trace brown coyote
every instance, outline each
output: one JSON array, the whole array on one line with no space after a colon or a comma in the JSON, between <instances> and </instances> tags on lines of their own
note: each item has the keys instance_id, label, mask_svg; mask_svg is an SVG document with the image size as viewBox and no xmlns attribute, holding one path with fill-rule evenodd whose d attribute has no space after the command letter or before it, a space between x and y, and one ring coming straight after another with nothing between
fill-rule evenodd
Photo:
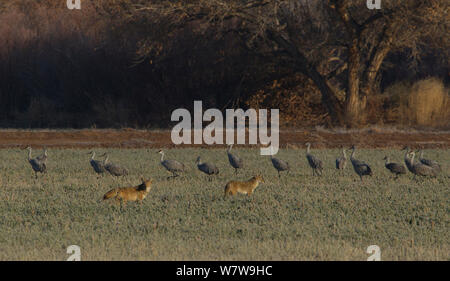
<instances>
[{"instance_id":1,"label":"brown coyote","mask_svg":"<svg viewBox=\"0 0 450 281\"><path fill-rule=\"evenodd\" d=\"M152 179L148 180L142 179L142 184L132 187L115 188L106 193L103 197L103 201L111 198L115 198L116 202L119 203L122 201L125 207L127 201L138 201L141 203L151 189Z\"/></svg>"},{"instance_id":2,"label":"brown coyote","mask_svg":"<svg viewBox=\"0 0 450 281\"><path fill-rule=\"evenodd\" d=\"M242 182L238 181L231 181L226 184L225 189L224 199L225 199L227 195L234 195L238 192L240 193L247 194L247 196L250 196L258 185L260 184L258 183L264 183L264 178L260 175L259 175L252 177L250 180Z\"/></svg>"}]
</instances>

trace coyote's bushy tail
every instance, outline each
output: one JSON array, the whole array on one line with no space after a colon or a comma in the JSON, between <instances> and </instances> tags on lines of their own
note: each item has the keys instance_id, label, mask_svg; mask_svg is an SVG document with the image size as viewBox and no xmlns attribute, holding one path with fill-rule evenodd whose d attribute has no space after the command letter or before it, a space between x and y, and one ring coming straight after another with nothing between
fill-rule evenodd
<instances>
[{"instance_id":1,"label":"coyote's bushy tail","mask_svg":"<svg viewBox=\"0 0 450 281\"><path fill-rule=\"evenodd\" d=\"M119 189L117 188L115 189L113 189L105 194L103 198L103 200L106 200L114 197L117 196Z\"/></svg>"}]
</instances>

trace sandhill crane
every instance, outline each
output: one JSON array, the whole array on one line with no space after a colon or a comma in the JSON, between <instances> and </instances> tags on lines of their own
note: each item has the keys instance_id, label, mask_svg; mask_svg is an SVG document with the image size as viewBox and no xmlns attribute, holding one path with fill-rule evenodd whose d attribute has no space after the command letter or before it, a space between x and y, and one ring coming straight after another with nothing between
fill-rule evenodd
<instances>
[{"instance_id":1,"label":"sandhill crane","mask_svg":"<svg viewBox=\"0 0 450 281\"><path fill-rule=\"evenodd\" d=\"M346 153L344 148L342 148L342 156L337 158L336 161L336 169L341 170L345 169L347 164L347 158Z\"/></svg>"},{"instance_id":2,"label":"sandhill crane","mask_svg":"<svg viewBox=\"0 0 450 281\"><path fill-rule=\"evenodd\" d=\"M124 176L129 174L128 170L116 164L108 162L109 157L107 153L104 154L106 157L103 162L105 170L109 172L111 175L116 176Z\"/></svg>"},{"instance_id":3,"label":"sandhill crane","mask_svg":"<svg viewBox=\"0 0 450 281\"><path fill-rule=\"evenodd\" d=\"M404 157L404 161L406 165L406 166L410 172L414 174L414 171L412 163L410 158L409 160L409 155L410 151L409 147L405 147L401 150L406 150Z\"/></svg>"},{"instance_id":4,"label":"sandhill crane","mask_svg":"<svg viewBox=\"0 0 450 281\"><path fill-rule=\"evenodd\" d=\"M92 151L87 154L91 154L91 156L90 163L92 167L97 174L101 174L105 172L106 170L103 161L97 160L94 159L96 153L93 151ZM105 154L101 155L104 156L105 156Z\"/></svg>"},{"instance_id":5,"label":"sandhill crane","mask_svg":"<svg viewBox=\"0 0 450 281\"><path fill-rule=\"evenodd\" d=\"M48 157L47 150L47 149L45 146L43 149L43 154L40 155L35 158L39 160L40 161L44 161L45 163ZM31 147L30 148L31 150Z\"/></svg>"},{"instance_id":6,"label":"sandhill crane","mask_svg":"<svg viewBox=\"0 0 450 281\"><path fill-rule=\"evenodd\" d=\"M423 150L419 150L420 154L419 161L423 164L428 166L434 169L436 173L439 173L441 170L441 168L438 162L434 160L424 159L423 156Z\"/></svg>"},{"instance_id":7,"label":"sandhill crane","mask_svg":"<svg viewBox=\"0 0 450 281\"><path fill-rule=\"evenodd\" d=\"M172 176L175 177L180 176L176 173L179 172L184 172L185 170L185 165L175 160L169 160L171 159L164 160L164 152L161 150L159 150L158 153L161 154L161 158L160 162L163 167L174 175Z\"/></svg>"},{"instance_id":8,"label":"sandhill crane","mask_svg":"<svg viewBox=\"0 0 450 281\"><path fill-rule=\"evenodd\" d=\"M38 177L37 174L38 172L42 173L46 173L47 169L46 165L47 157L47 150L48 149L44 148L44 152L43 154L36 157L37 158L32 158L32 149L29 145L27 148L29 151L28 156L28 160L35 174L36 179Z\"/></svg>"},{"instance_id":9,"label":"sandhill crane","mask_svg":"<svg viewBox=\"0 0 450 281\"><path fill-rule=\"evenodd\" d=\"M228 149L227 152L228 158L231 165L235 170L235 174L239 173L238 172L238 169L243 168L243 160L236 155L232 154L231 151L233 144L231 144Z\"/></svg>"},{"instance_id":10,"label":"sandhill crane","mask_svg":"<svg viewBox=\"0 0 450 281\"><path fill-rule=\"evenodd\" d=\"M404 165L398 163L390 162L390 158L387 156L386 156L382 159L385 160L385 167L392 173L396 175L395 179L397 179L400 174L406 174L406 170L404 166Z\"/></svg>"},{"instance_id":11,"label":"sandhill crane","mask_svg":"<svg viewBox=\"0 0 450 281\"><path fill-rule=\"evenodd\" d=\"M311 144L309 142L307 143L306 144L307 148L306 157L308 161L310 167L312 168L313 172L313 176L317 174L318 175L322 175L323 167L322 161L310 153L310 148ZM320 170L320 174L319 172Z\"/></svg>"},{"instance_id":12,"label":"sandhill crane","mask_svg":"<svg viewBox=\"0 0 450 281\"><path fill-rule=\"evenodd\" d=\"M214 164L205 162L206 163L202 163L201 161L201 157L199 155L197 159L196 158L196 163L199 170L206 174L210 176L219 174L219 170L218 169Z\"/></svg>"},{"instance_id":13,"label":"sandhill crane","mask_svg":"<svg viewBox=\"0 0 450 281\"><path fill-rule=\"evenodd\" d=\"M414 163L415 152L413 151L412 150L409 154L411 155L411 159L412 171L413 172L415 176L414 175L414 179L416 175L423 176L428 176L435 177L437 174L437 172L431 167L424 164L420 162L416 163Z\"/></svg>"},{"instance_id":14,"label":"sandhill crane","mask_svg":"<svg viewBox=\"0 0 450 281\"><path fill-rule=\"evenodd\" d=\"M280 172L283 171L289 171L290 169L289 164L283 160L273 157L273 155L271 155L271 161L274 167L278 172L278 176L281 177Z\"/></svg>"},{"instance_id":15,"label":"sandhill crane","mask_svg":"<svg viewBox=\"0 0 450 281\"><path fill-rule=\"evenodd\" d=\"M356 150L355 146L353 146L350 148L352 151L352 153L350 159L353 166L354 170L360 177L361 181L363 181L363 176L369 175L372 176L372 172L370 166L364 162L356 159L354 158L355 154L355 150Z\"/></svg>"}]
</instances>

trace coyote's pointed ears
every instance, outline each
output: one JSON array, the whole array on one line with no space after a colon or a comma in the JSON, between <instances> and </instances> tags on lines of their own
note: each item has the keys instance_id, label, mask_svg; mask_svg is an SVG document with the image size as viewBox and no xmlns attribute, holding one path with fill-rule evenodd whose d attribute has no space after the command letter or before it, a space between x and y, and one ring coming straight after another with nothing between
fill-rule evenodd
<instances>
[{"instance_id":1,"label":"coyote's pointed ears","mask_svg":"<svg viewBox=\"0 0 450 281\"><path fill-rule=\"evenodd\" d=\"M142 175L141 177L141 181L144 182L153 182L153 179L151 178L147 180L146 181Z\"/></svg>"}]
</instances>

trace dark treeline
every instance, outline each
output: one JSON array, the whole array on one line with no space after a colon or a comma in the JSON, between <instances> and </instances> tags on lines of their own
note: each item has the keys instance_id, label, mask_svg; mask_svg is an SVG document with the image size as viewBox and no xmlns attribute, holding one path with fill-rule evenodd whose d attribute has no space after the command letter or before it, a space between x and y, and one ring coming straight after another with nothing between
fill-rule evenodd
<instances>
[{"instance_id":1,"label":"dark treeline","mask_svg":"<svg viewBox=\"0 0 450 281\"><path fill-rule=\"evenodd\" d=\"M338 42L329 33L332 26L341 24L327 21L340 19L328 18L324 7L303 1L298 2L309 7L308 11L295 7L290 10L281 4L291 5L290 1L280 1L280 7L269 1L226 1L230 6L223 11L217 8L223 6L221 1L82 1L82 10L68 10L63 1L0 0L0 127L46 128L128 127L145 128L166 127L170 125L170 113L178 107L193 108L193 100L202 100L205 108L251 107L260 92L269 93L274 81L282 81L290 77L298 77L288 81L299 81L298 85L308 85L308 89L296 88L294 93L299 99L306 100L308 94L319 97L310 108L325 118L318 118L317 125L354 125L354 113L367 116L356 124L382 123L384 116L377 117L369 112L387 110L386 101L375 103L386 88L401 81L412 82L434 76L448 85L448 37L435 37L441 30L435 30L426 35L418 34L415 42L406 42L388 50L366 98L360 98L362 104L350 115L348 101L352 96L349 74L349 55L346 34L339 34L343 42ZM355 68L364 73L364 67L376 53L374 43L365 43L378 35L361 39L361 64ZM307 67L299 67L299 60L288 51L294 44L307 62ZM353 1L323 1L322 5L336 4ZM288 37L288 33L298 31L302 39ZM279 20L267 11L278 8ZM264 16L279 22L264 25L259 22L269 22ZM351 2L347 8L358 16L365 17L354 11ZM312 39L312 34L321 34L322 40ZM361 79L361 91L366 91L365 80ZM290 83L280 82L282 90L291 91L284 85ZM300 120L306 117L290 112ZM446 126L446 122L438 122L438 127ZM261 100L260 105L274 106ZM446 109L439 119L446 118ZM395 16L383 14L387 19ZM386 32L387 26L379 31Z\"/></svg>"}]
</instances>

